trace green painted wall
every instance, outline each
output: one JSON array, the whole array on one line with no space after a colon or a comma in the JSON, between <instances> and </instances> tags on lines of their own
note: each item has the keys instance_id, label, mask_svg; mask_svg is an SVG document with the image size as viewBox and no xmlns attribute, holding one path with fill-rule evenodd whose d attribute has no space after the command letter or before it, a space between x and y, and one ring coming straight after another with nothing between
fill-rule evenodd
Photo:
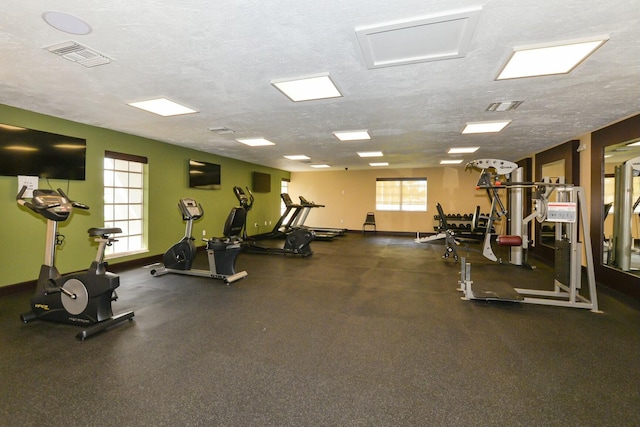
<instances>
[{"instance_id":1,"label":"green painted wall","mask_svg":"<svg viewBox=\"0 0 640 427\"><path fill-rule=\"evenodd\" d=\"M58 248L56 264L61 273L86 269L94 258L97 246L87 235L87 228L103 226L102 175L102 164L105 150L144 156L148 157L147 173L148 253L109 260L111 264L162 253L183 236L185 227L177 207L178 199L190 196L203 205L205 215L194 224L193 234L198 240L205 230L208 237L221 236L224 222L231 208L238 204L231 188L236 185L251 188L253 170L271 174L271 193L257 193L254 207L249 214L248 222L263 224L270 221L274 224L280 216L280 202L279 191L281 179L290 177L289 172L239 161L152 140L0 105L0 123L24 127L87 139L86 181L72 181L40 179L39 188L63 188L72 199L88 204L91 209L85 212L77 210L68 221L60 224L59 233L65 235L65 244ZM18 184L17 178L0 176L0 287L36 279L44 258L46 221L15 202ZM204 190L188 188L187 165L189 158L221 164L222 178L222 190ZM262 225L259 232L267 231ZM252 234L253 225L248 232Z\"/></svg>"}]
</instances>

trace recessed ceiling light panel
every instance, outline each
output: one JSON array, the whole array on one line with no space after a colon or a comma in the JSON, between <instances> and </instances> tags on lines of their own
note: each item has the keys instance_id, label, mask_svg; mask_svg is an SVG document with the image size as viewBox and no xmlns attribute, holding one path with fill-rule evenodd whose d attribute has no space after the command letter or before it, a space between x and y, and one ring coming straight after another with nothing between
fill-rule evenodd
<instances>
[{"instance_id":1,"label":"recessed ceiling light panel","mask_svg":"<svg viewBox=\"0 0 640 427\"><path fill-rule=\"evenodd\" d=\"M459 164L463 162L462 158L457 160L442 160L441 159L440 164Z\"/></svg>"},{"instance_id":2,"label":"recessed ceiling light panel","mask_svg":"<svg viewBox=\"0 0 640 427\"><path fill-rule=\"evenodd\" d=\"M475 122L471 122L467 123L461 134L487 133L496 133L501 131L512 121L509 120L505 121L497 121Z\"/></svg>"},{"instance_id":3,"label":"recessed ceiling light panel","mask_svg":"<svg viewBox=\"0 0 640 427\"><path fill-rule=\"evenodd\" d=\"M518 78L551 75L562 74L566 74L570 72L607 41L609 37L602 37L595 40L583 41L566 42L562 44L516 48L507 63L499 74L496 80L513 79Z\"/></svg>"},{"instance_id":4,"label":"recessed ceiling light panel","mask_svg":"<svg viewBox=\"0 0 640 427\"><path fill-rule=\"evenodd\" d=\"M246 145L254 147L259 146L266 146L275 145L274 143L266 139L262 138L239 138L235 140Z\"/></svg>"},{"instance_id":5,"label":"recessed ceiling light panel","mask_svg":"<svg viewBox=\"0 0 640 427\"><path fill-rule=\"evenodd\" d=\"M380 167L389 166L389 163L387 162L372 162L374 163L369 163L370 166L375 167Z\"/></svg>"},{"instance_id":6,"label":"recessed ceiling light panel","mask_svg":"<svg viewBox=\"0 0 640 427\"><path fill-rule=\"evenodd\" d=\"M288 155L283 157L286 158L290 160L310 160L310 157L309 157L305 155Z\"/></svg>"},{"instance_id":7,"label":"recessed ceiling light panel","mask_svg":"<svg viewBox=\"0 0 640 427\"><path fill-rule=\"evenodd\" d=\"M457 147L455 148L451 148L448 150L448 154L467 154L476 152L480 147Z\"/></svg>"},{"instance_id":8,"label":"recessed ceiling light panel","mask_svg":"<svg viewBox=\"0 0 640 427\"><path fill-rule=\"evenodd\" d=\"M371 138L367 130L356 130L352 131L338 131L332 133L341 141L369 140Z\"/></svg>"},{"instance_id":9,"label":"recessed ceiling light panel","mask_svg":"<svg viewBox=\"0 0 640 427\"><path fill-rule=\"evenodd\" d=\"M310 167L315 168L330 168L330 165L326 164L313 164L315 165L310 165Z\"/></svg>"},{"instance_id":10,"label":"recessed ceiling light panel","mask_svg":"<svg viewBox=\"0 0 640 427\"><path fill-rule=\"evenodd\" d=\"M320 75L285 81L273 81L270 83L291 100L295 102L341 97L342 95L327 73Z\"/></svg>"},{"instance_id":11,"label":"recessed ceiling light panel","mask_svg":"<svg viewBox=\"0 0 640 427\"><path fill-rule=\"evenodd\" d=\"M635 147L640 146L640 140L626 144L627 146L631 147Z\"/></svg>"},{"instance_id":12,"label":"recessed ceiling light panel","mask_svg":"<svg viewBox=\"0 0 640 427\"><path fill-rule=\"evenodd\" d=\"M164 98L158 98L145 101L127 103L131 106L165 117L195 113L199 112L198 111Z\"/></svg>"},{"instance_id":13,"label":"recessed ceiling light panel","mask_svg":"<svg viewBox=\"0 0 640 427\"><path fill-rule=\"evenodd\" d=\"M383 155L384 154L380 151L373 151L369 152L357 152L358 156L363 157L382 157Z\"/></svg>"}]
</instances>

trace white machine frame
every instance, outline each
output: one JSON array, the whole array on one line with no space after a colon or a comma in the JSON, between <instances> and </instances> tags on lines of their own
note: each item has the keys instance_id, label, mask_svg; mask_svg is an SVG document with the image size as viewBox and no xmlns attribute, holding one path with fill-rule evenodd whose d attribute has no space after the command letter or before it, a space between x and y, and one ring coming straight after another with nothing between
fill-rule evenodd
<instances>
[{"instance_id":1,"label":"white machine frame","mask_svg":"<svg viewBox=\"0 0 640 427\"><path fill-rule=\"evenodd\" d=\"M463 299L504 300L547 305L588 309L599 314L592 248L588 231L585 192L583 187L567 184L542 181L538 183L528 183L514 182L512 186L504 185L508 189L518 191L514 205L522 207L521 191L526 187L533 187L535 207L532 213L522 220L521 212L511 217L512 224L517 224L522 238L522 247L514 248L516 257L514 264L522 265L522 255L528 248L527 224L533 220L555 222L555 243L556 251L553 290L517 288L513 289L518 295L507 292L507 298L501 298L499 293L485 292L481 295L474 294L471 276L471 265L462 257L459 289L464 294ZM582 294L582 264L583 258L585 262L588 295ZM482 160L483 173L488 167L492 167L490 162ZM555 192L557 201L550 203L549 198ZM496 188L495 183L487 182L487 188ZM496 175L505 170L495 168ZM494 202L497 197L494 192Z\"/></svg>"}]
</instances>

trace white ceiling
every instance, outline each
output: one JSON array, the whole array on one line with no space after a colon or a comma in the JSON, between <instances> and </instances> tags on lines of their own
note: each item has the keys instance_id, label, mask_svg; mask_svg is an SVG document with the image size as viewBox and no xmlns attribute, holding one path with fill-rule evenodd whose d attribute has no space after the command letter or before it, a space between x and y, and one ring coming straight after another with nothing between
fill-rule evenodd
<instances>
[{"instance_id":1,"label":"white ceiling","mask_svg":"<svg viewBox=\"0 0 640 427\"><path fill-rule=\"evenodd\" d=\"M114 0L110 1L64 0L53 3L31 0L4 0L0 22L0 103L95 126L102 127L290 171L311 171L309 163L284 159L283 155L306 154L313 163L328 163L334 168L366 169L371 159L359 158L354 152L382 150L391 168L432 167L447 158L498 158L515 161L640 112L640 8L637 0L396 0L392 1L344 0L217 1L213 0ZM482 7L465 57L368 69L355 29ZM610 40L570 74L503 81L494 80L515 47L603 36ZM270 85L270 81L314 75L328 72L343 94L341 98L294 103ZM87 68L49 52L43 48L72 39L112 59L110 64ZM200 111L196 114L164 118L127 106L127 102L144 100L162 95ZM71 13L92 25L89 35L71 35L52 28L40 16L48 9ZM461 135L465 122L509 119L513 121L501 134ZM370 141L339 143L332 131L366 129L373 135ZM516 110L505 112L485 112L490 102L524 100ZM260 136L275 142L275 146L251 148L234 139ZM452 156L445 153L449 147L481 146L477 154ZM228 127L236 132L220 135L207 130L212 127Z\"/></svg>"}]
</instances>

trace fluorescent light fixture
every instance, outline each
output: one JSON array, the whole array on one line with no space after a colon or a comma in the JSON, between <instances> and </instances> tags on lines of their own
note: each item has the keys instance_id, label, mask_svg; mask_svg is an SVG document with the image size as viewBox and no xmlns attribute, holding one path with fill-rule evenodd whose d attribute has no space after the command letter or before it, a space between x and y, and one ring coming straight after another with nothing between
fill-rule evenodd
<instances>
[{"instance_id":1,"label":"fluorescent light fixture","mask_svg":"<svg viewBox=\"0 0 640 427\"><path fill-rule=\"evenodd\" d=\"M640 140L633 142L626 145L626 146L631 147L635 147L640 146Z\"/></svg>"},{"instance_id":2,"label":"fluorescent light fixture","mask_svg":"<svg viewBox=\"0 0 640 427\"><path fill-rule=\"evenodd\" d=\"M347 141L366 140L370 140L371 138L367 130L356 130L352 131L337 131L332 133L341 141Z\"/></svg>"},{"instance_id":3,"label":"fluorescent light fixture","mask_svg":"<svg viewBox=\"0 0 640 427\"><path fill-rule=\"evenodd\" d=\"M198 111L182 105L164 98L160 98L151 100L128 103L128 105L165 117L186 114L197 113Z\"/></svg>"},{"instance_id":4,"label":"fluorescent light fixture","mask_svg":"<svg viewBox=\"0 0 640 427\"><path fill-rule=\"evenodd\" d=\"M471 122L467 123L464 129L462 130L461 134L486 133L496 133L501 131L512 121L508 120L503 121L497 121L475 122Z\"/></svg>"},{"instance_id":5,"label":"fluorescent light fixture","mask_svg":"<svg viewBox=\"0 0 640 427\"><path fill-rule=\"evenodd\" d=\"M370 152L357 152L358 156L363 157L382 157L383 155L384 154L380 151L374 151Z\"/></svg>"},{"instance_id":6,"label":"fluorescent light fixture","mask_svg":"<svg viewBox=\"0 0 640 427\"><path fill-rule=\"evenodd\" d=\"M317 164L313 165L309 165L313 168L330 168L330 165L324 164Z\"/></svg>"},{"instance_id":7,"label":"fluorescent light fixture","mask_svg":"<svg viewBox=\"0 0 640 427\"><path fill-rule=\"evenodd\" d=\"M463 160L462 159L459 159L455 160L442 160L441 159L440 164L446 165L444 164L459 164L463 162Z\"/></svg>"},{"instance_id":8,"label":"fluorescent light fixture","mask_svg":"<svg viewBox=\"0 0 640 427\"><path fill-rule=\"evenodd\" d=\"M590 55L607 41L609 37L601 37L601 38L582 41L566 42L562 44L516 48L507 63L501 71L496 80L512 79L526 77L562 74L566 74L572 71Z\"/></svg>"},{"instance_id":9,"label":"fluorescent light fixture","mask_svg":"<svg viewBox=\"0 0 640 427\"><path fill-rule=\"evenodd\" d=\"M305 155L288 155L284 157L290 160L310 160L310 157L309 157Z\"/></svg>"},{"instance_id":10,"label":"fluorescent light fixture","mask_svg":"<svg viewBox=\"0 0 640 427\"><path fill-rule=\"evenodd\" d=\"M451 148L448 150L448 154L467 154L476 152L480 147L459 147L457 148Z\"/></svg>"},{"instance_id":11,"label":"fluorescent light fixture","mask_svg":"<svg viewBox=\"0 0 640 427\"><path fill-rule=\"evenodd\" d=\"M373 163L369 163L370 166L375 167L389 166L389 163L387 162L375 162Z\"/></svg>"},{"instance_id":12,"label":"fluorescent light fixture","mask_svg":"<svg viewBox=\"0 0 640 427\"><path fill-rule=\"evenodd\" d=\"M237 138L236 141L252 147L260 146L264 146L275 145L274 143L270 141L263 138Z\"/></svg>"},{"instance_id":13,"label":"fluorescent light fixture","mask_svg":"<svg viewBox=\"0 0 640 427\"><path fill-rule=\"evenodd\" d=\"M342 95L327 73L321 75L313 76L294 80L282 81L272 81L271 84L294 102L341 97Z\"/></svg>"}]
</instances>

